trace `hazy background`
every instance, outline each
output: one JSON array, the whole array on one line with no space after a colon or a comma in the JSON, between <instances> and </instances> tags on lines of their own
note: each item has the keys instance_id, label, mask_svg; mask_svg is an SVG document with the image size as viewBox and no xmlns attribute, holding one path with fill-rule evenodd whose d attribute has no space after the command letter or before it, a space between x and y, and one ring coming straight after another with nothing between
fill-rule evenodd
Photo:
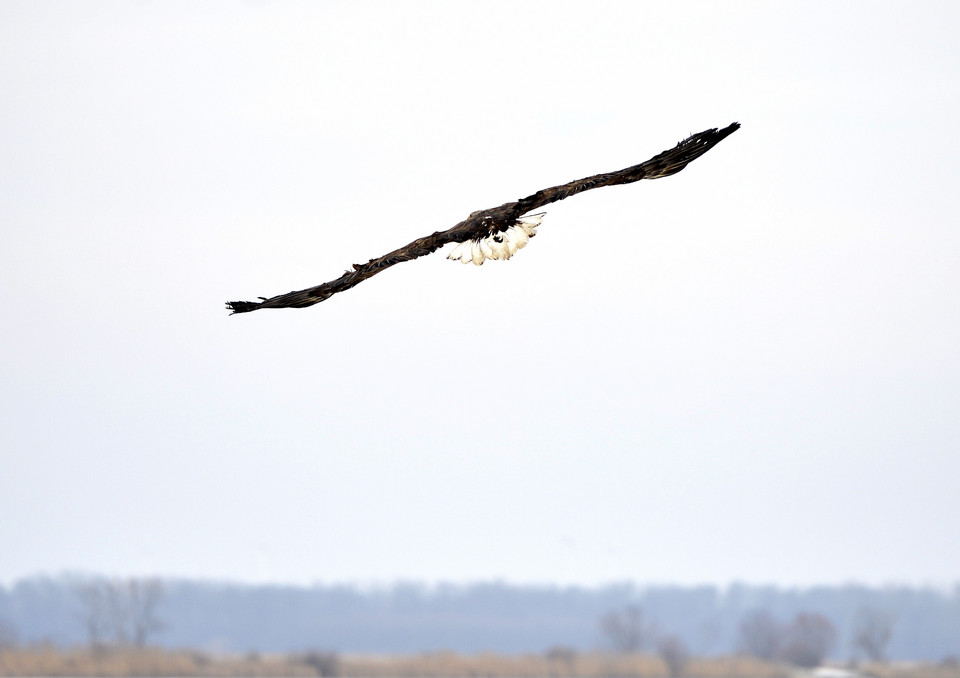
<instances>
[{"instance_id":1,"label":"hazy background","mask_svg":"<svg viewBox=\"0 0 960 678\"><path fill-rule=\"evenodd\" d=\"M721 584L735 580L796 585L838 582L948 584L960 573L960 211L957 201L960 101L960 7L955 3L483 3L0 2L0 419L0 582L42 572L80 571L287 583L487 580L595 584L618 580ZM640 162L696 132L737 120L743 128L675 178L590 192L549 207L538 237L512 260L468 268L437 255L395 268L316 307L228 317L222 302L308 287L470 214L571 179Z\"/></svg>"}]
</instances>

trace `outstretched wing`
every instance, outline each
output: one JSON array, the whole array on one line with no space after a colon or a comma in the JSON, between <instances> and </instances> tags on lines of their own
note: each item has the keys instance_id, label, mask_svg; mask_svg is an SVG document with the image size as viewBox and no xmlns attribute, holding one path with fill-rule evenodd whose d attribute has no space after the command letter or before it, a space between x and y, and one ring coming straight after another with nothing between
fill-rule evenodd
<instances>
[{"instance_id":1,"label":"outstretched wing","mask_svg":"<svg viewBox=\"0 0 960 678\"><path fill-rule=\"evenodd\" d=\"M600 174L542 190L519 201L521 215L546 205L594 188L631 183L645 179L658 179L678 173L694 160L698 158L740 127L739 123L734 123L723 129L711 129L692 136L680 142L673 148L663 152L645 162L618 171Z\"/></svg>"},{"instance_id":2,"label":"outstretched wing","mask_svg":"<svg viewBox=\"0 0 960 678\"><path fill-rule=\"evenodd\" d=\"M464 243L471 240L477 242L477 250L471 250L471 257L465 260L462 253L458 258L462 261L474 260L474 251L485 252L484 244L491 245L491 239L506 231L511 239L521 233L515 227L524 223L520 218L538 208L593 188L630 183L644 179L657 179L677 173L740 127L736 122L723 129L711 129L692 136L645 162L614 172L600 174L539 191L525 198L496 207L472 213L468 218L447 230L435 232L363 264L356 264L337 279L303 290L295 291L269 298L260 297L260 301L227 301L227 308L233 313L242 313L264 308L299 308L319 303L340 292L350 289L364 280L398 263L412 260L431 253L451 242ZM518 247L511 246L491 256L481 256L480 263L485 258L509 258Z\"/></svg>"}]
</instances>

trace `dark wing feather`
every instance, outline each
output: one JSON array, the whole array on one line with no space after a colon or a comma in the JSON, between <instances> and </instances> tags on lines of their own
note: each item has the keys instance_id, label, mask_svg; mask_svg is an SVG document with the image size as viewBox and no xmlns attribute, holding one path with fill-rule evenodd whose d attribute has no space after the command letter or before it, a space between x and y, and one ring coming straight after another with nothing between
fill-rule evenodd
<instances>
[{"instance_id":1,"label":"dark wing feather","mask_svg":"<svg viewBox=\"0 0 960 678\"><path fill-rule=\"evenodd\" d=\"M338 293L349 289L366 279L398 263L412 260L431 253L448 243L486 237L493 231L505 229L516 222L517 218L538 208L593 188L630 183L645 179L655 179L675 174L740 127L737 122L725 128L708 130L692 136L666 151L643 163L614 172L600 174L539 191L528 197L493 208L476 212L450 229L419 238L405 246L363 264L354 264L353 268L334 280L303 290L291 292L256 302L250 301L227 302L227 308L234 313L242 313L264 308L299 308L319 303Z\"/></svg>"},{"instance_id":2,"label":"dark wing feather","mask_svg":"<svg viewBox=\"0 0 960 678\"><path fill-rule=\"evenodd\" d=\"M739 123L734 123L723 129L711 129L692 136L645 162L618 171L600 174L543 190L520 200L521 215L546 205L569 197L581 192L599 187L626 184L645 179L656 179L672 175L682 170L691 162L705 153L722 140L740 127Z\"/></svg>"},{"instance_id":3,"label":"dark wing feather","mask_svg":"<svg viewBox=\"0 0 960 678\"><path fill-rule=\"evenodd\" d=\"M444 232L417 239L411 243L376 259L372 259L364 264L353 264L353 270L347 271L337 279L303 290L290 292L257 302L245 301L227 302L227 308L234 313L242 313L264 308L301 308L321 302L339 292L346 291L366 279L398 263L415 259L433 252L452 240L443 238Z\"/></svg>"}]
</instances>

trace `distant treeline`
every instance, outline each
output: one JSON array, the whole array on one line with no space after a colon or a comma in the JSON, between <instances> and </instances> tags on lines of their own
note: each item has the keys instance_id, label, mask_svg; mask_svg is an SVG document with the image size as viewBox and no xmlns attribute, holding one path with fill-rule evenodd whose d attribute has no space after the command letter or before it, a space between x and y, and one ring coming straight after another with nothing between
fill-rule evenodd
<instances>
[{"instance_id":1,"label":"distant treeline","mask_svg":"<svg viewBox=\"0 0 960 678\"><path fill-rule=\"evenodd\" d=\"M831 586L797 589L737 584L726 587L644 586L626 583L595 587L526 586L497 583L428 586L409 582L374 589L347 585L263 586L178 580L112 580L89 577L32 577L0 589L0 648L48 643L59 647L137 645L244 653L297 652L318 649L347 653L410 654L448 650L463 653L540 654L559 647L580 653L598 649L616 650L628 639L629 650L654 650L664 637L679 643L693 657L728 655L753 651L765 632L790 628L791 620L815 620L827 632L828 657L839 660L868 659L863 634L871 632L881 659L941 661L960 656L960 584L950 591L911 587ZM764 619L768 628L755 628Z\"/></svg>"}]
</instances>

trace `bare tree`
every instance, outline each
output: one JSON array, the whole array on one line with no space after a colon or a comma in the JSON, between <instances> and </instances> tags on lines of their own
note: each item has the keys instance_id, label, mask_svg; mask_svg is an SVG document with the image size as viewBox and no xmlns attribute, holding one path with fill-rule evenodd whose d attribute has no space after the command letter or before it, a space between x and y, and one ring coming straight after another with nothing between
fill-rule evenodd
<instances>
[{"instance_id":1,"label":"bare tree","mask_svg":"<svg viewBox=\"0 0 960 678\"><path fill-rule=\"evenodd\" d=\"M626 605L623 610L607 612L599 621L600 629L615 650L622 653L633 653L642 649L645 641L645 630L642 609L636 605Z\"/></svg>"},{"instance_id":2,"label":"bare tree","mask_svg":"<svg viewBox=\"0 0 960 678\"><path fill-rule=\"evenodd\" d=\"M558 645L550 648L545 652L545 656L548 661L561 665L565 668L565 672L569 674L573 672L573 667L576 662L578 654L576 649L568 646Z\"/></svg>"},{"instance_id":3,"label":"bare tree","mask_svg":"<svg viewBox=\"0 0 960 678\"><path fill-rule=\"evenodd\" d=\"M144 647L150 635L164 627L157 615L157 608L163 596L163 585L158 579L129 578L112 580L98 579L86 582L79 587L77 592L81 607L81 613L89 644L95 650L101 650L108 645Z\"/></svg>"},{"instance_id":4,"label":"bare tree","mask_svg":"<svg viewBox=\"0 0 960 678\"><path fill-rule=\"evenodd\" d=\"M666 665L668 671L668 675L672 678L678 678L683 675L689 656L686 646L678 636L674 635L667 635L660 638L657 642L657 650L659 655Z\"/></svg>"},{"instance_id":5,"label":"bare tree","mask_svg":"<svg viewBox=\"0 0 960 678\"><path fill-rule=\"evenodd\" d=\"M794 619L784 630L780 657L785 661L796 666L808 668L819 666L832 648L836 639L836 632L832 623L822 615L814 613L799 613Z\"/></svg>"},{"instance_id":6,"label":"bare tree","mask_svg":"<svg viewBox=\"0 0 960 678\"><path fill-rule=\"evenodd\" d=\"M741 621L739 628L739 650L747 654L768 661L774 661L779 657L782 632L781 624L766 610L754 610L746 615Z\"/></svg>"},{"instance_id":7,"label":"bare tree","mask_svg":"<svg viewBox=\"0 0 960 678\"><path fill-rule=\"evenodd\" d=\"M317 676L324 678L339 675L339 658L337 654L332 652L311 651L303 654L298 657L300 663L310 667L315 671Z\"/></svg>"},{"instance_id":8,"label":"bare tree","mask_svg":"<svg viewBox=\"0 0 960 678\"><path fill-rule=\"evenodd\" d=\"M114 644L121 647L126 647L130 645L132 618L132 611L126 596L126 582L122 580L103 581L104 596L107 604L107 617Z\"/></svg>"},{"instance_id":9,"label":"bare tree","mask_svg":"<svg viewBox=\"0 0 960 678\"><path fill-rule=\"evenodd\" d=\"M106 585L102 580L87 581L77 587L77 594L81 607L81 616L89 647L95 652L99 652L105 648L107 643L107 633L109 626L109 618Z\"/></svg>"},{"instance_id":10,"label":"bare tree","mask_svg":"<svg viewBox=\"0 0 960 678\"><path fill-rule=\"evenodd\" d=\"M886 661L886 651L892 636L894 619L891 614L873 608L865 607L859 611L855 621L852 642L854 648L863 652L870 661L879 663Z\"/></svg>"},{"instance_id":11,"label":"bare tree","mask_svg":"<svg viewBox=\"0 0 960 678\"><path fill-rule=\"evenodd\" d=\"M16 648L19 643L19 635L16 626L12 623L3 618L0 618L0 653L4 650Z\"/></svg>"},{"instance_id":12,"label":"bare tree","mask_svg":"<svg viewBox=\"0 0 960 678\"><path fill-rule=\"evenodd\" d=\"M128 579L126 583L127 612L130 626L130 636L134 645L138 647L144 647L150 635L164 628L164 623L157 617L157 608L163 596L164 592L162 582L158 579L151 578L147 579Z\"/></svg>"}]
</instances>

